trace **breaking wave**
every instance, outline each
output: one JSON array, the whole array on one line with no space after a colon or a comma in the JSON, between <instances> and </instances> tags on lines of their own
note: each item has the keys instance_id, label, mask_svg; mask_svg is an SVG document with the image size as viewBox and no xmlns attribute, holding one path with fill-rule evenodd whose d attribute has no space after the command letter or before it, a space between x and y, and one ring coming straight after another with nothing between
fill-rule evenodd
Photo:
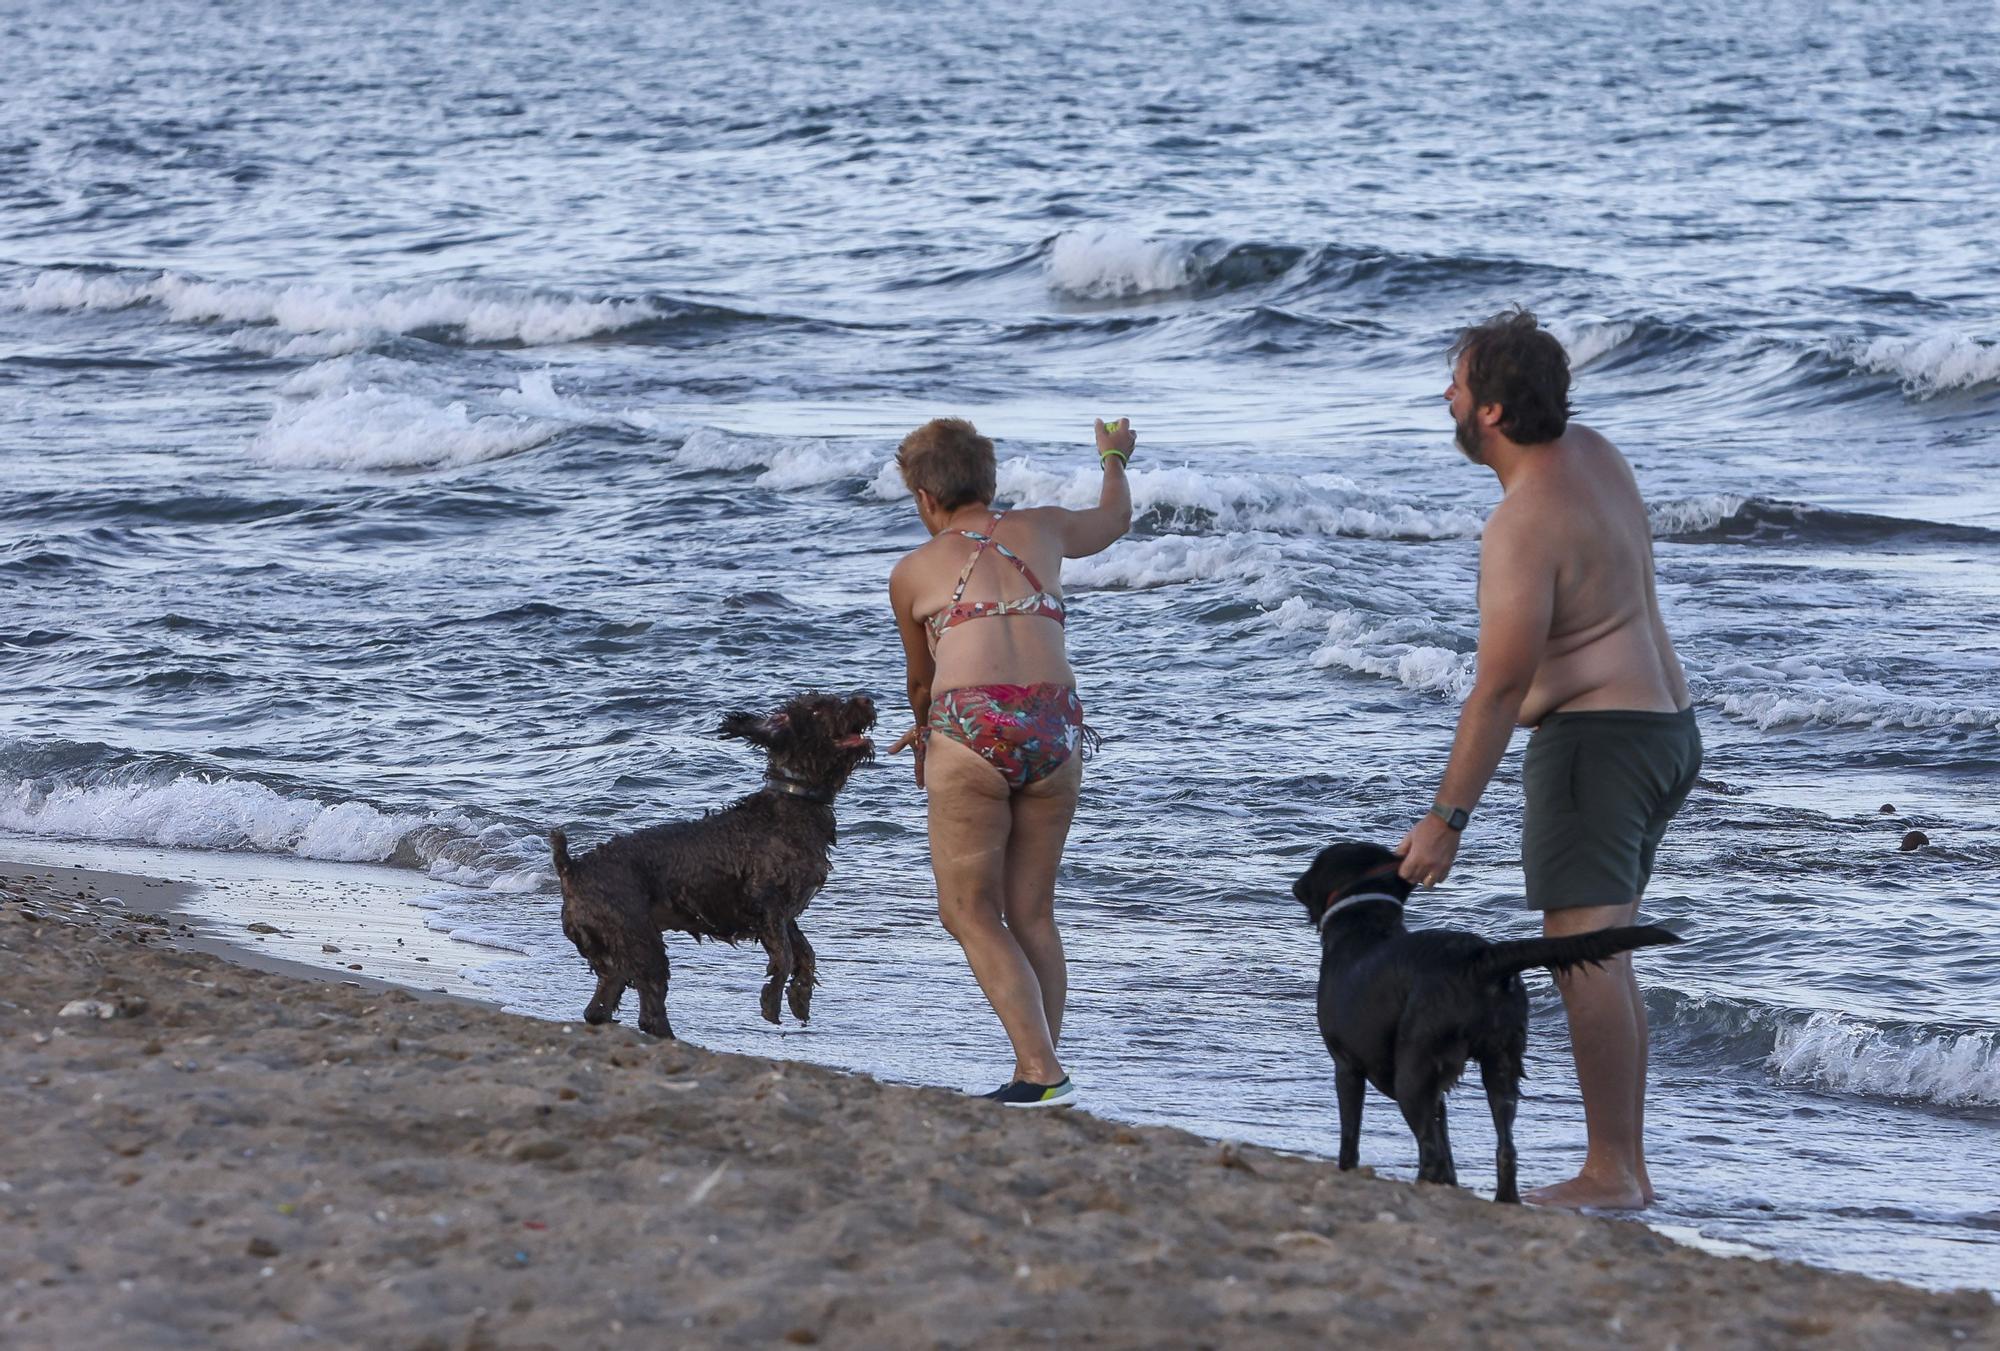
<instances>
[{"instance_id":1,"label":"breaking wave","mask_svg":"<svg viewBox=\"0 0 2000 1351\"><path fill-rule=\"evenodd\" d=\"M1818 507L1803 503L1720 494L1657 502L1649 508L1655 537L1686 543L1788 544L1803 542L1844 546L2000 544L2000 531L1975 526L1893 517Z\"/></svg>"},{"instance_id":2,"label":"breaking wave","mask_svg":"<svg viewBox=\"0 0 2000 1351\"><path fill-rule=\"evenodd\" d=\"M1720 708L1726 715L1754 724L1761 730L1812 725L1914 730L1951 728L2000 731L2000 704L1964 704L1856 680L1809 657L1790 657L1768 662L1730 661L1701 673L1698 679L1702 700Z\"/></svg>"},{"instance_id":3,"label":"breaking wave","mask_svg":"<svg viewBox=\"0 0 2000 1351\"><path fill-rule=\"evenodd\" d=\"M1320 641L1311 658L1313 666L1390 679L1410 690L1461 701L1471 689L1476 671L1475 653L1445 643L1471 640L1462 635L1447 632L1429 618L1395 616L1347 609L1324 612L1295 595L1273 612L1273 620L1281 629L1310 632L1314 626L1324 625Z\"/></svg>"},{"instance_id":4,"label":"breaking wave","mask_svg":"<svg viewBox=\"0 0 2000 1351\"><path fill-rule=\"evenodd\" d=\"M142 274L50 268L0 292L0 305L31 312L110 311L155 305L175 322L251 325L243 343L270 355L315 357L353 351L391 335L429 336L458 343L539 345L568 342L628 330L681 317L728 314L710 307L648 299L590 299L497 286L448 283L386 288L353 288L321 284L211 281L172 272Z\"/></svg>"},{"instance_id":5,"label":"breaking wave","mask_svg":"<svg viewBox=\"0 0 2000 1351\"><path fill-rule=\"evenodd\" d=\"M461 814L397 812L355 801L335 802L281 792L255 781L145 767L18 779L0 791L0 830L80 840L276 854L332 861L384 863L421 869L440 881L507 892L536 889L546 881L546 862L538 838L498 823L482 825Z\"/></svg>"},{"instance_id":6,"label":"breaking wave","mask_svg":"<svg viewBox=\"0 0 2000 1351\"><path fill-rule=\"evenodd\" d=\"M2000 341L1988 341L1962 334L1945 333L1918 338L1882 337L1846 348L1845 356L1863 370L1897 377L1912 396L1927 398L1955 391L2000 383Z\"/></svg>"},{"instance_id":7,"label":"breaking wave","mask_svg":"<svg viewBox=\"0 0 2000 1351\"><path fill-rule=\"evenodd\" d=\"M1483 527L1483 515L1461 509L1420 507L1362 487L1338 475L1224 474L1170 466L1133 469L1128 476L1137 528L1152 533L1212 533L1260 530L1293 535L1330 535L1393 540L1476 538ZM1092 469L1046 470L1019 456L999 465L999 496L1006 500L1086 509L1098 502L1102 476ZM908 495L893 461L885 463L868 489L879 500L898 501Z\"/></svg>"},{"instance_id":8,"label":"breaking wave","mask_svg":"<svg viewBox=\"0 0 2000 1351\"><path fill-rule=\"evenodd\" d=\"M1783 1084L1831 1092L1950 1107L2000 1106L2000 1033L1920 1024L1886 1025L1841 1012L1787 1010L1741 998L1691 995L1657 988L1648 994L1648 1007L1664 1047L1704 1060L1755 1067Z\"/></svg>"}]
</instances>

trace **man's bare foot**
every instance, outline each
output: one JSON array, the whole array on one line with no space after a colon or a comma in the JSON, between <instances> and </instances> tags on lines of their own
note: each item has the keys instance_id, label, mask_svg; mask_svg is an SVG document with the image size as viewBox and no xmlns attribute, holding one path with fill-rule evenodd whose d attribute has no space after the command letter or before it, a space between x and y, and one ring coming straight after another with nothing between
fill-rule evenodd
<instances>
[{"instance_id":1,"label":"man's bare foot","mask_svg":"<svg viewBox=\"0 0 2000 1351\"><path fill-rule=\"evenodd\" d=\"M1524 1194L1523 1202L1529 1205L1568 1210L1639 1210L1650 1204L1651 1198L1637 1182L1629 1178L1599 1178L1587 1175L1580 1175L1568 1181L1536 1189Z\"/></svg>"}]
</instances>

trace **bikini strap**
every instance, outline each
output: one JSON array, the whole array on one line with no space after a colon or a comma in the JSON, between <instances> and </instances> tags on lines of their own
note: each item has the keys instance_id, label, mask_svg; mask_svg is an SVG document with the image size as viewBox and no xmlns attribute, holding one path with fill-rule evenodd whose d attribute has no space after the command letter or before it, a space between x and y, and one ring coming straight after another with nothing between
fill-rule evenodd
<instances>
[{"instance_id":1,"label":"bikini strap","mask_svg":"<svg viewBox=\"0 0 2000 1351\"><path fill-rule=\"evenodd\" d=\"M994 550L1014 565L1036 594L1047 594L1033 571L1021 558L996 540L992 542Z\"/></svg>"},{"instance_id":2,"label":"bikini strap","mask_svg":"<svg viewBox=\"0 0 2000 1351\"><path fill-rule=\"evenodd\" d=\"M946 613L959 604L974 568L989 544L998 544L992 537L992 533L1004 513L995 512L987 527L987 532L983 534L967 530L961 530L957 532L967 538L977 541L978 545L974 553L967 561L959 575L952 599ZM1003 546L1002 553L1006 553Z\"/></svg>"}]
</instances>

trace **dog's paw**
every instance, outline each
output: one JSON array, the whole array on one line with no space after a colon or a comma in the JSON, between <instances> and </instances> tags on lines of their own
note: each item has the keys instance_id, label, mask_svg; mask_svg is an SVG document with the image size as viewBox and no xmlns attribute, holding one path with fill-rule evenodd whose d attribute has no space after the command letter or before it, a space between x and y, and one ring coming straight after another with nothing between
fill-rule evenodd
<instances>
[{"instance_id":1,"label":"dog's paw","mask_svg":"<svg viewBox=\"0 0 2000 1351\"><path fill-rule=\"evenodd\" d=\"M787 991L787 1001L794 1017L801 1024L808 1023L810 1018L810 1007L811 995L810 988L795 983Z\"/></svg>"},{"instance_id":2,"label":"dog's paw","mask_svg":"<svg viewBox=\"0 0 2000 1351\"><path fill-rule=\"evenodd\" d=\"M763 987L760 1002L762 1015L765 1020L775 1025L780 1023L780 987L775 981Z\"/></svg>"}]
</instances>

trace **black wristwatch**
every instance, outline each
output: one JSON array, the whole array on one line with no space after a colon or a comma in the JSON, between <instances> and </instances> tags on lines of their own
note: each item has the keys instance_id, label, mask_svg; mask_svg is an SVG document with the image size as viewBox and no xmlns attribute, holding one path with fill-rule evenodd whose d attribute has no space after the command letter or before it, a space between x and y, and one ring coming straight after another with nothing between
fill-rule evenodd
<instances>
[{"instance_id":1,"label":"black wristwatch","mask_svg":"<svg viewBox=\"0 0 2000 1351\"><path fill-rule=\"evenodd\" d=\"M1442 820L1447 828L1455 832L1462 832L1469 821L1470 812L1463 808L1446 806L1441 802L1434 802L1430 813Z\"/></svg>"}]
</instances>

